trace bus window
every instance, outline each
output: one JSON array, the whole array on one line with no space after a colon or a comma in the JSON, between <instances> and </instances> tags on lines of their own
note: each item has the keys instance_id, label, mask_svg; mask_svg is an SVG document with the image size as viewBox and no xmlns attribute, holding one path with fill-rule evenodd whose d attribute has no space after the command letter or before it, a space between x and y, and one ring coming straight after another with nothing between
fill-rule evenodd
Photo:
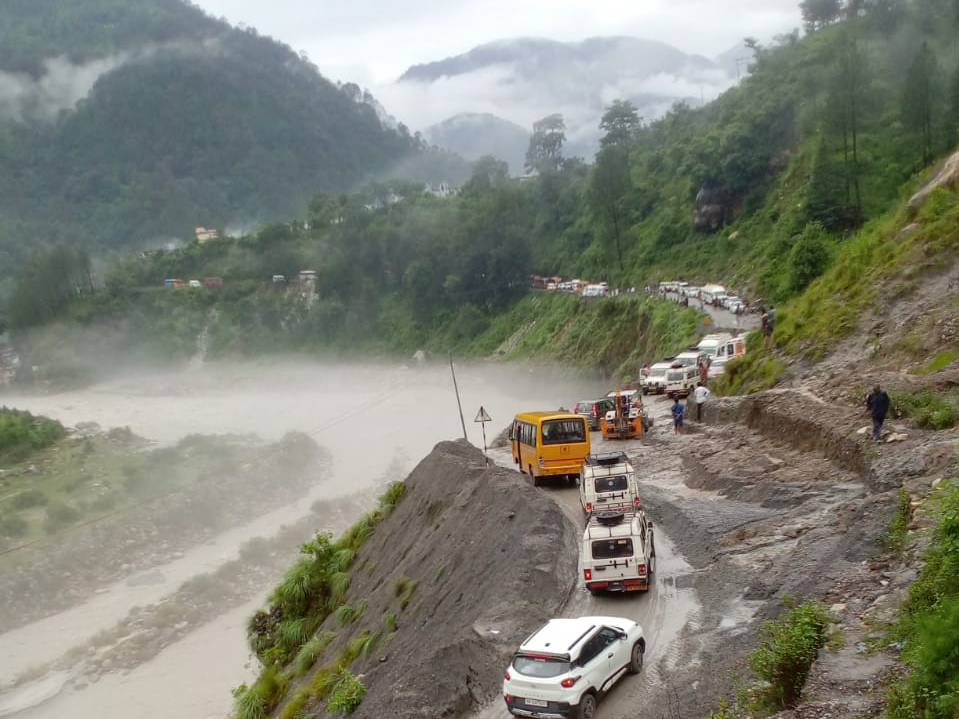
<instances>
[{"instance_id":1,"label":"bus window","mask_svg":"<svg viewBox=\"0 0 959 719\"><path fill-rule=\"evenodd\" d=\"M555 420L547 420L542 423L542 440L544 445L560 444L574 442L586 442L585 422L580 419L557 419Z\"/></svg>"}]
</instances>

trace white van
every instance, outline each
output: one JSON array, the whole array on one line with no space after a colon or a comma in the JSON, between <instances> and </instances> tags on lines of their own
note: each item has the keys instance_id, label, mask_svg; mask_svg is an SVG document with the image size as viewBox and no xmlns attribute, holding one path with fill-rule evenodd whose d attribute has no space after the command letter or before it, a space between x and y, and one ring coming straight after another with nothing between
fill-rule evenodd
<instances>
[{"instance_id":1,"label":"white van","mask_svg":"<svg viewBox=\"0 0 959 719\"><path fill-rule=\"evenodd\" d=\"M650 365L649 372L646 377L642 378L642 394L659 394L665 391L666 379L666 374L671 366L671 362L661 362Z\"/></svg>"},{"instance_id":2,"label":"white van","mask_svg":"<svg viewBox=\"0 0 959 719\"><path fill-rule=\"evenodd\" d=\"M587 514L593 511L614 507L621 509L639 507L640 501L637 480L632 466L624 452L613 452L609 453L592 453L587 455L583 464L580 477L580 495L582 507Z\"/></svg>"},{"instance_id":3,"label":"white van","mask_svg":"<svg viewBox=\"0 0 959 719\"><path fill-rule=\"evenodd\" d=\"M684 365L679 362L674 362L672 366L667 370L666 379L665 392L672 397L674 393L681 397L685 397L692 393L696 386L699 379L699 369L695 364L691 365Z\"/></svg>"},{"instance_id":4,"label":"white van","mask_svg":"<svg viewBox=\"0 0 959 719\"><path fill-rule=\"evenodd\" d=\"M709 376L711 377L723 374L725 370L725 365L729 360L742 357L745 353L745 337L731 337L726 341L723 353L712 361L709 370Z\"/></svg>"},{"instance_id":5,"label":"white van","mask_svg":"<svg viewBox=\"0 0 959 719\"><path fill-rule=\"evenodd\" d=\"M591 514L584 532L581 551L584 581L589 593L614 592L649 591L651 577L655 568L655 553L652 524L641 509L631 510L607 510Z\"/></svg>"},{"instance_id":6,"label":"white van","mask_svg":"<svg viewBox=\"0 0 959 719\"><path fill-rule=\"evenodd\" d=\"M728 341L734 338L730 333L715 333L704 336L697 347L700 352L708 357L713 363L717 359L725 356L726 348Z\"/></svg>"}]
</instances>

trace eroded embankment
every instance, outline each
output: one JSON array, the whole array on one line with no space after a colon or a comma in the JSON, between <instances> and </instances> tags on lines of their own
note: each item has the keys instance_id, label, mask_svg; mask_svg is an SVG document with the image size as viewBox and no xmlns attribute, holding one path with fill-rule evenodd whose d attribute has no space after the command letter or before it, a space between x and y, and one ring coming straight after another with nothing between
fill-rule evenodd
<instances>
[{"instance_id":1,"label":"eroded embankment","mask_svg":"<svg viewBox=\"0 0 959 719\"><path fill-rule=\"evenodd\" d=\"M368 692L354 716L371 719L433 716L460 717L497 696L506 659L531 626L557 611L566 601L576 578L576 532L558 506L514 472L494 466L486 467L482 453L463 441L441 443L409 474L406 495L358 552L354 561L346 603L365 610L345 629L334 614L315 632L337 634L316 660L313 671L288 689L287 697L316 683L316 672L336 661L357 637L370 637L370 649L355 659L349 669L360 677ZM326 702L313 697L307 703L311 716L327 717Z\"/></svg>"},{"instance_id":2,"label":"eroded embankment","mask_svg":"<svg viewBox=\"0 0 959 719\"><path fill-rule=\"evenodd\" d=\"M868 474L869 462L866 443L850 430L862 416L848 406L828 404L816 396L796 390L766 392L750 396L718 399L710 404L710 420L720 423L740 423L766 436L787 441L797 451L822 453L840 467L862 477L868 483L876 480ZM872 488L885 490L891 487L883 486Z\"/></svg>"}]
</instances>

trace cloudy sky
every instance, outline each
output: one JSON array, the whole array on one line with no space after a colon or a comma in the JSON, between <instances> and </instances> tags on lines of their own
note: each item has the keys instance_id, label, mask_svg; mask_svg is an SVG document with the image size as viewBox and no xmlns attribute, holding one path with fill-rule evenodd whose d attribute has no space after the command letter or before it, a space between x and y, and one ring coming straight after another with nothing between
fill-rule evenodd
<instances>
[{"instance_id":1,"label":"cloudy sky","mask_svg":"<svg viewBox=\"0 0 959 719\"><path fill-rule=\"evenodd\" d=\"M714 57L750 35L764 42L800 26L799 0L323 0L311 3L298 0L192 0L211 15L227 19L230 23L248 25L291 46L296 51L305 51L324 75L334 80L351 81L373 89L393 82L408 66L460 54L477 45L500 39L529 36L571 41L602 35L628 35L666 42L686 52Z\"/></svg>"}]
</instances>

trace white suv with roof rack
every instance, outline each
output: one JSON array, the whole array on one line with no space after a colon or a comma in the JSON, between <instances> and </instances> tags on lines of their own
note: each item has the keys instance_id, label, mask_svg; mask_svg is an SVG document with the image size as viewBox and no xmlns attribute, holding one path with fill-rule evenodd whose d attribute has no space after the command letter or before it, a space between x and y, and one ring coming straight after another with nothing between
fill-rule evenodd
<instances>
[{"instance_id":1,"label":"white suv with roof rack","mask_svg":"<svg viewBox=\"0 0 959 719\"><path fill-rule=\"evenodd\" d=\"M590 593L648 591L655 566L655 552L652 522L648 521L644 511L637 505L626 503L617 508L613 506L590 514L583 536L581 554L584 582Z\"/></svg>"},{"instance_id":2,"label":"white suv with roof rack","mask_svg":"<svg viewBox=\"0 0 959 719\"><path fill-rule=\"evenodd\" d=\"M641 503L634 469L624 452L609 452L607 453L591 453L585 457L580 476L580 495L582 507L586 513L612 506L619 507L623 505L637 506Z\"/></svg>"},{"instance_id":3,"label":"white suv with roof rack","mask_svg":"<svg viewBox=\"0 0 959 719\"><path fill-rule=\"evenodd\" d=\"M642 627L631 619L607 616L585 616L587 617L551 619L527 638L516 652L505 674L503 692L508 711L513 715L541 719L592 719L598 702L624 674L635 674L642 670L645 642Z\"/></svg>"}]
</instances>

